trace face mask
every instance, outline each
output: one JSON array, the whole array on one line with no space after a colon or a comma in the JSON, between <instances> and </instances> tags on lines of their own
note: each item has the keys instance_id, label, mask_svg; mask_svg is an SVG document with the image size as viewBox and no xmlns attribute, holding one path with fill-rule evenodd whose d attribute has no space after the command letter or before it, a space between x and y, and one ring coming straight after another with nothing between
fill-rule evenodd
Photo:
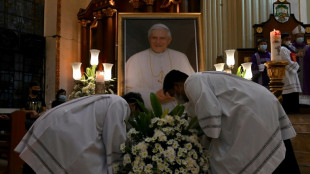
<instances>
[{"instance_id":1,"label":"face mask","mask_svg":"<svg viewBox=\"0 0 310 174\"><path fill-rule=\"evenodd\" d=\"M32 90L32 94L34 95L38 95L40 91L38 90Z\"/></svg>"},{"instance_id":2,"label":"face mask","mask_svg":"<svg viewBox=\"0 0 310 174\"><path fill-rule=\"evenodd\" d=\"M292 45L291 44L291 41L285 41L284 44L288 46Z\"/></svg>"},{"instance_id":3,"label":"face mask","mask_svg":"<svg viewBox=\"0 0 310 174\"><path fill-rule=\"evenodd\" d=\"M260 47L260 51L265 52L267 49L267 45L260 45L259 49Z\"/></svg>"},{"instance_id":4,"label":"face mask","mask_svg":"<svg viewBox=\"0 0 310 174\"><path fill-rule=\"evenodd\" d=\"M296 40L297 44L302 44L304 42L304 38L302 37L298 37Z\"/></svg>"},{"instance_id":5,"label":"face mask","mask_svg":"<svg viewBox=\"0 0 310 174\"><path fill-rule=\"evenodd\" d=\"M176 94L174 97L175 97L178 103L179 104L183 104L187 102L184 100L182 96Z\"/></svg>"},{"instance_id":6,"label":"face mask","mask_svg":"<svg viewBox=\"0 0 310 174\"><path fill-rule=\"evenodd\" d=\"M175 97L176 99L178 103L178 104L182 104L186 103L186 102L182 96L183 95L179 94L175 93L174 95L174 99Z\"/></svg>"},{"instance_id":7,"label":"face mask","mask_svg":"<svg viewBox=\"0 0 310 174\"><path fill-rule=\"evenodd\" d=\"M59 100L64 101L66 100L66 95L60 95L59 98Z\"/></svg>"}]
</instances>

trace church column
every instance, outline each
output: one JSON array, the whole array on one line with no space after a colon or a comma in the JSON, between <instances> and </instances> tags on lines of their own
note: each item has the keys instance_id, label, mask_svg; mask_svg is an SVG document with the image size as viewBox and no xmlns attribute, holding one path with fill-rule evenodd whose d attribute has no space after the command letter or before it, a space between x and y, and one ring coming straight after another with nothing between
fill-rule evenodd
<instances>
[{"instance_id":1,"label":"church column","mask_svg":"<svg viewBox=\"0 0 310 174\"><path fill-rule=\"evenodd\" d=\"M96 28L95 26L93 30L92 28L92 34L91 38L92 42L91 45L91 49L96 49L100 50L99 57L99 63L97 67L98 70L102 70L102 63L105 62L106 62L106 58L104 55L106 50L105 50L104 46L107 41L105 37L105 33L103 32L106 32L105 27L105 19L103 18L103 14L101 10L94 12L94 17L95 17L97 21ZM90 60L90 56L88 56L88 61Z\"/></svg>"},{"instance_id":2,"label":"church column","mask_svg":"<svg viewBox=\"0 0 310 174\"><path fill-rule=\"evenodd\" d=\"M88 58L89 56L89 47L90 49L89 42L89 35L90 35L88 23L89 25L90 21L83 19L80 21L81 25L81 58L82 63L81 68L82 74L86 68L87 67L89 67L90 63Z\"/></svg>"},{"instance_id":3,"label":"church column","mask_svg":"<svg viewBox=\"0 0 310 174\"><path fill-rule=\"evenodd\" d=\"M201 4L206 3L206 1L210 1L208 0L188 0L188 11L191 12L199 12L202 10L198 8L202 7L201 6ZM212 1L216 2L219 0L213 0ZM198 4L200 3L200 6L197 6L197 4Z\"/></svg>"},{"instance_id":4,"label":"church column","mask_svg":"<svg viewBox=\"0 0 310 174\"><path fill-rule=\"evenodd\" d=\"M147 12L151 13L152 11L153 13L153 8L154 0L144 0L145 4L146 2L147 8Z\"/></svg>"},{"instance_id":5,"label":"church column","mask_svg":"<svg viewBox=\"0 0 310 174\"><path fill-rule=\"evenodd\" d=\"M105 42L103 42L103 48L104 48L103 52L103 56L104 58L102 63L111 63L115 64L115 49L116 39L115 41L116 28L115 24L116 24L115 14L117 11L117 10L110 7L107 8L102 10L103 13L105 17L104 20L102 20L104 26L105 26L102 31L103 35L103 40L104 38Z\"/></svg>"},{"instance_id":6,"label":"church column","mask_svg":"<svg viewBox=\"0 0 310 174\"><path fill-rule=\"evenodd\" d=\"M117 67L117 60L116 53L117 49L116 44L116 35L117 29L116 25L117 21L117 15L115 15L117 12L117 10L113 8L109 7L107 8L102 10L103 13L105 17L103 21L105 23L103 23L105 27L103 29L103 36L105 41L103 44L103 49L104 47L103 54L103 61L100 63L111 63L115 65L112 68L112 77L116 77Z\"/></svg>"},{"instance_id":7,"label":"church column","mask_svg":"<svg viewBox=\"0 0 310 174\"><path fill-rule=\"evenodd\" d=\"M188 12L188 0L182 0L180 10L182 12Z\"/></svg>"}]
</instances>

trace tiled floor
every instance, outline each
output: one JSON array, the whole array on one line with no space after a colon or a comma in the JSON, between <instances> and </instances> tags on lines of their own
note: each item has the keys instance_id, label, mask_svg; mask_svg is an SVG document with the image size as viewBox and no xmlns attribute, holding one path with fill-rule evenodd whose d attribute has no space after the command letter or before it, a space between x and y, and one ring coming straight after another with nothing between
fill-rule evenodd
<instances>
[{"instance_id":1,"label":"tiled floor","mask_svg":"<svg viewBox=\"0 0 310 174\"><path fill-rule=\"evenodd\" d=\"M294 149L295 155L299 165L301 172L301 174L309 174L310 172L310 111L309 113L299 114L295 114L289 115L289 117L297 133L297 136L293 139L292 140L292 144Z\"/></svg>"}]
</instances>

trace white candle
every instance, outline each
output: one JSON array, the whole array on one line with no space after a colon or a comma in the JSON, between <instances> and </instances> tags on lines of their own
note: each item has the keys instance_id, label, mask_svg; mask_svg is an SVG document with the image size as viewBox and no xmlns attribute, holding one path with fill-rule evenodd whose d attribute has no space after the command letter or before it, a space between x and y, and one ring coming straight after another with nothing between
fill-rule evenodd
<instances>
[{"instance_id":1,"label":"white candle","mask_svg":"<svg viewBox=\"0 0 310 174\"><path fill-rule=\"evenodd\" d=\"M281 32L279 30L275 30L274 28L274 31L270 32L270 43L271 47L270 45L271 53L271 61L280 61L281 59L280 53L281 47Z\"/></svg>"},{"instance_id":2,"label":"white candle","mask_svg":"<svg viewBox=\"0 0 310 174\"><path fill-rule=\"evenodd\" d=\"M90 50L91 56L90 64L93 65L98 65L99 60L98 59L100 51L101 50L94 49L92 49Z\"/></svg>"},{"instance_id":3,"label":"white candle","mask_svg":"<svg viewBox=\"0 0 310 174\"><path fill-rule=\"evenodd\" d=\"M235 62L234 56L235 50L233 49L229 50L225 50L226 56L226 62L227 66L232 67L234 66Z\"/></svg>"},{"instance_id":4,"label":"white candle","mask_svg":"<svg viewBox=\"0 0 310 174\"><path fill-rule=\"evenodd\" d=\"M77 62L73 62L75 63L72 63L73 72L73 76L74 80L80 80L81 78L81 69L80 71L81 65L83 63Z\"/></svg>"},{"instance_id":5,"label":"white candle","mask_svg":"<svg viewBox=\"0 0 310 174\"><path fill-rule=\"evenodd\" d=\"M103 83L104 81L104 72L102 71L96 71L96 82L99 82Z\"/></svg>"},{"instance_id":6,"label":"white candle","mask_svg":"<svg viewBox=\"0 0 310 174\"><path fill-rule=\"evenodd\" d=\"M105 79L106 81L110 81L112 78L112 71L111 73L113 65L114 64L108 63L102 63L104 68L105 75Z\"/></svg>"},{"instance_id":7,"label":"white candle","mask_svg":"<svg viewBox=\"0 0 310 174\"><path fill-rule=\"evenodd\" d=\"M243 63L241 64L244 70L246 71L245 74L244 78L248 80L251 80L252 78L252 73L251 68L252 62L245 62L247 63Z\"/></svg>"}]
</instances>

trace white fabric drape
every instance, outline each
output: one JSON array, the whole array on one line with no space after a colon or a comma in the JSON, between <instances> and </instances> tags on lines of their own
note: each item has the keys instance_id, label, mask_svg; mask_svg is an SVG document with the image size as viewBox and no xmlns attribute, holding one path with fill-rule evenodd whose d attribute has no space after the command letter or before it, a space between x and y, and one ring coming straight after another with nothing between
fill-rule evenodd
<instances>
[{"instance_id":1,"label":"white fabric drape","mask_svg":"<svg viewBox=\"0 0 310 174\"><path fill-rule=\"evenodd\" d=\"M228 49L247 48L252 48L254 45L254 36L253 25L266 21L269 17L269 13L270 15L273 11L273 4L276 0L265 1L267 0L204 0L202 4L203 22L205 37L205 46L206 70L212 70L214 69L213 65L218 55L224 55L224 51Z\"/></svg>"}]
</instances>

